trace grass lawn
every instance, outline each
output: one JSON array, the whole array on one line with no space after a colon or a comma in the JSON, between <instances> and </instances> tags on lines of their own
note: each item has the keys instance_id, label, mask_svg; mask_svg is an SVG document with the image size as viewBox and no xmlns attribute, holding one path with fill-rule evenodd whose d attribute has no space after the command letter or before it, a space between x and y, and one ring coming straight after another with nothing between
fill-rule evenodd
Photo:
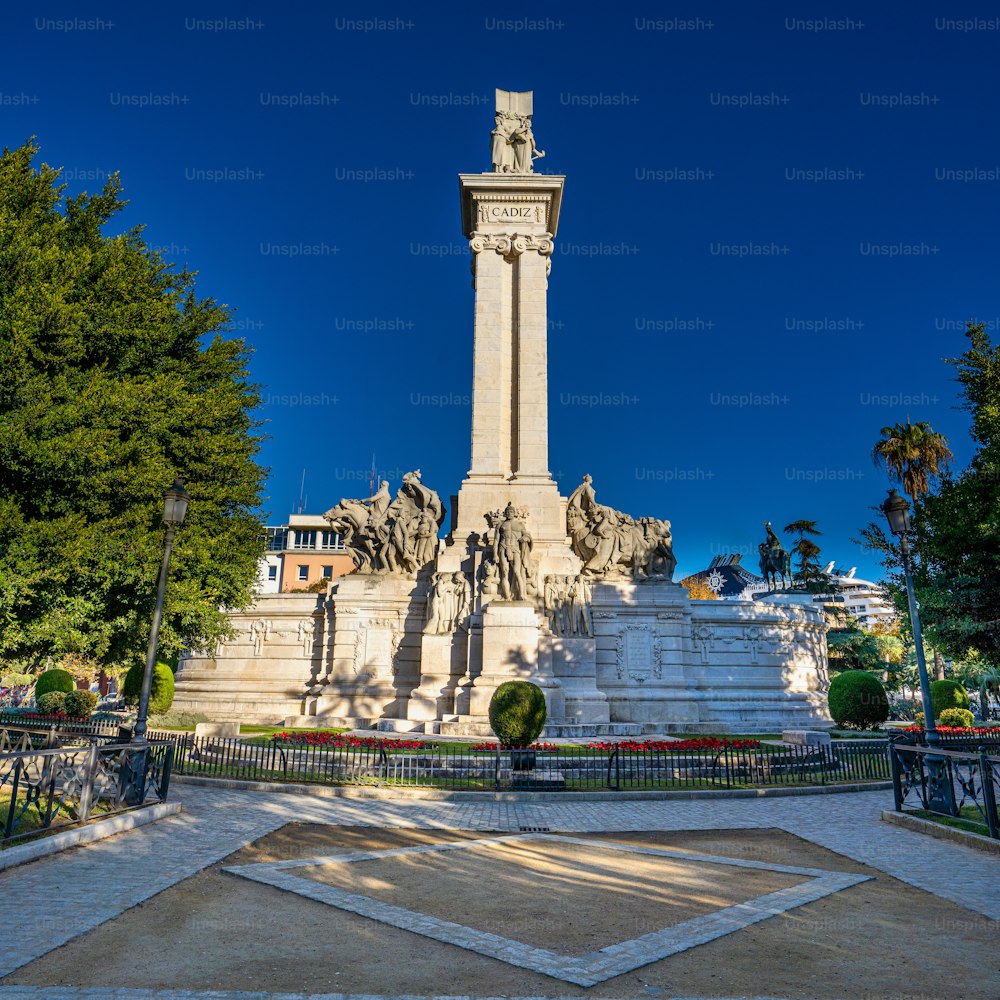
<instances>
[{"instance_id":1,"label":"grass lawn","mask_svg":"<svg viewBox=\"0 0 1000 1000\"><path fill-rule=\"evenodd\" d=\"M24 812L16 826L10 842L0 842L0 850L19 845L29 839L31 834L36 833L39 837L52 835L78 824L67 806L63 805L56 810L49 828L43 830L43 818L36 807L30 806ZM10 793L0 795L0 837L5 829L10 805ZM110 807L99 802L94 804L91 813L91 819L97 819L113 811ZM24 806L23 799L19 794L18 809Z\"/></svg>"},{"instance_id":2,"label":"grass lawn","mask_svg":"<svg viewBox=\"0 0 1000 1000\"><path fill-rule=\"evenodd\" d=\"M929 820L941 825L989 837L989 831L982 815L975 806L962 806L959 817L949 817L938 813L922 810L907 811L912 815L922 819Z\"/></svg>"}]
</instances>

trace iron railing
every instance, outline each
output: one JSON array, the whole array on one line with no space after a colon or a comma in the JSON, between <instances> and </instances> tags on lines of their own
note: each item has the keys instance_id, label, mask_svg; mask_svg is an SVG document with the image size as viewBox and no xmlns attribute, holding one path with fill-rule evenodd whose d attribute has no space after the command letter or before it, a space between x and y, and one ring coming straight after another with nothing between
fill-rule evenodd
<instances>
[{"instance_id":1,"label":"iron railing","mask_svg":"<svg viewBox=\"0 0 1000 1000\"><path fill-rule=\"evenodd\" d=\"M977 750L955 749L946 745L932 747L895 739L890 748L895 810L901 813L906 806L953 818L962 818L984 827L991 838L1000 839L1000 819L997 812L997 800L1000 795L1000 755L989 753L986 745L980 745Z\"/></svg>"},{"instance_id":2,"label":"iron railing","mask_svg":"<svg viewBox=\"0 0 1000 1000\"><path fill-rule=\"evenodd\" d=\"M528 761L513 759L519 755L497 748L472 750L466 745L430 741L335 738L322 743L273 740L265 737L196 737L186 732L149 732L150 739L173 750L173 773L209 778L332 785L410 786L473 791L520 790L549 791L731 789L744 787L821 785L888 780L892 777L886 740L847 740L824 746L761 745L754 749L724 747L717 749L675 750L661 743L650 749L612 746L568 747L535 750ZM67 741L89 741L101 747L121 746L124 740L117 724L63 724L33 735L33 746L65 746ZM24 731L0 720L0 730L8 739L23 738Z\"/></svg>"},{"instance_id":3,"label":"iron railing","mask_svg":"<svg viewBox=\"0 0 1000 1000\"><path fill-rule=\"evenodd\" d=\"M764 745L758 750L726 748L719 750L679 751L573 747L554 751L538 750L528 762L514 760L507 749L473 750L442 743L388 750L379 740L335 745L284 744L269 740L188 737L178 748L175 770L182 775L262 781L284 781L338 785L418 786L457 790L523 790L548 791L698 789L888 781L891 775L885 741L852 741L824 747L776 746Z\"/></svg>"},{"instance_id":4,"label":"iron railing","mask_svg":"<svg viewBox=\"0 0 1000 1000\"><path fill-rule=\"evenodd\" d=\"M167 799L174 749L171 744L156 741L143 745L101 743L95 739L84 744L38 747L37 742L48 743L51 733L5 730L0 746L19 746L0 753L0 840L4 845L60 828L78 825Z\"/></svg>"}]
</instances>

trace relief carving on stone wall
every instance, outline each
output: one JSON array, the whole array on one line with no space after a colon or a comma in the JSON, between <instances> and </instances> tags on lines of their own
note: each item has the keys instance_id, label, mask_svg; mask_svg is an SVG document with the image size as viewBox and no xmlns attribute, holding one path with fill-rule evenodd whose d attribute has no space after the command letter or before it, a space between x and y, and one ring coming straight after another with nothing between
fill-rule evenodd
<instances>
[{"instance_id":1,"label":"relief carving on stone wall","mask_svg":"<svg viewBox=\"0 0 1000 1000\"><path fill-rule=\"evenodd\" d=\"M642 684L651 677L662 679L662 640L651 625L644 623L627 624L619 631L616 649L617 672L620 679L627 677L634 682Z\"/></svg>"},{"instance_id":2,"label":"relief carving on stone wall","mask_svg":"<svg viewBox=\"0 0 1000 1000\"><path fill-rule=\"evenodd\" d=\"M468 625L468 616L471 610L471 590L467 576L461 572L447 573L435 573L427 600L427 612L423 630L425 634L439 635L452 633L459 629L466 629Z\"/></svg>"},{"instance_id":3,"label":"relief carving on stone wall","mask_svg":"<svg viewBox=\"0 0 1000 1000\"><path fill-rule=\"evenodd\" d=\"M550 629L554 635L562 637L589 637L593 635L590 603L591 597L589 582L582 576L562 575L550 575L545 577L543 592L544 608Z\"/></svg>"},{"instance_id":4,"label":"relief carving on stone wall","mask_svg":"<svg viewBox=\"0 0 1000 1000\"><path fill-rule=\"evenodd\" d=\"M270 639L272 631L272 622L262 619L255 619L250 625L248 629L249 636L254 648L254 656L260 657L263 652L263 647L266 640Z\"/></svg>"}]
</instances>

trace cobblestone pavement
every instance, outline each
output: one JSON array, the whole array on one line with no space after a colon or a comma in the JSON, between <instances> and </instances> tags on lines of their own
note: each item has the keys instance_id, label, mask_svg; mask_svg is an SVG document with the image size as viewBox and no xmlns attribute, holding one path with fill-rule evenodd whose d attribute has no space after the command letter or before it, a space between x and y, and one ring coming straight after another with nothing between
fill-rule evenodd
<instances>
[{"instance_id":1,"label":"cobblestone pavement","mask_svg":"<svg viewBox=\"0 0 1000 1000\"><path fill-rule=\"evenodd\" d=\"M313 994L281 992L277 993L238 991L210 991L82 988L17 986L9 987L0 986L0 1000L546 1000L538 997L477 998L452 994L429 997L331 993ZM773 997L744 997L727 999L729 1000L781 1000ZM602 1000L589 994L587 997L563 997L559 1000ZM702 1000L695 997L661 997L657 1000ZM713 1000L728 1000L725 998L713 998Z\"/></svg>"},{"instance_id":2,"label":"cobblestone pavement","mask_svg":"<svg viewBox=\"0 0 1000 1000\"><path fill-rule=\"evenodd\" d=\"M572 802L433 801L377 799L326 799L176 785L172 797L183 803L183 813L149 826L0 873L0 889L17 902L17 919L6 923L0 975L8 974L63 943L85 933L293 820L351 826L498 831L545 828L560 833L643 830L698 830L777 827L995 920L1000 920L1000 867L991 856L880 822L880 811L891 806L891 794L887 791L752 799ZM0 986L0 1000L115 997L125 1000L199 996L188 991L86 990ZM266 994L212 994L212 998L262 997Z\"/></svg>"}]
</instances>

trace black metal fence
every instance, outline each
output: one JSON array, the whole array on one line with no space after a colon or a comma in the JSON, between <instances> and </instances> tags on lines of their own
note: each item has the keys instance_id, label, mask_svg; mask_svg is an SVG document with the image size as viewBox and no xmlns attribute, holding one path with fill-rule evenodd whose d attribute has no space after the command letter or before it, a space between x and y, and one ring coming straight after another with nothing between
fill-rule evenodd
<instances>
[{"instance_id":1,"label":"black metal fence","mask_svg":"<svg viewBox=\"0 0 1000 1000\"><path fill-rule=\"evenodd\" d=\"M997 801L1000 796L1000 746L996 741L973 748L955 748L956 740L943 741L937 748L921 743L898 740L891 743L890 756L896 812L902 812L907 806L955 819L960 819L982 826L991 838L1000 839L1000 818L997 811Z\"/></svg>"},{"instance_id":2,"label":"black metal fence","mask_svg":"<svg viewBox=\"0 0 1000 1000\"><path fill-rule=\"evenodd\" d=\"M143 746L109 743L94 739L84 742L71 738L65 742L54 740L53 731L4 730L0 744L0 841L4 845L64 827L74 826L166 799L175 747L169 743L153 741Z\"/></svg>"},{"instance_id":3,"label":"black metal fence","mask_svg":"<svg viewBox=\"0 0 1000 1000\"><path fill-rule=\"evenodd\" d=\"M568 747L555 751L472 750L443 743L386 749L386 744L366 740L336 745L282 744L278 742L189 737L177 749L176 772L185 775L259 781L281 781L341 785L417 786L457 790L526 790L539 791L729 789L742 787L807 785L890 780L887 744L883 741L853 741L825 747L763 746L759 749L686 750L682 751Z\"/></svg>"},{"instance_id":4,"label":"black metal fence","mask_svg":"<svg viewBox=\"0 0 1000 1000\"><path fill-rule=\"evenodd\" d=\"M850 740L817 747L763 744L758 748L673 749L663 742L650 749L610 747L564 747L526 752L498 749L470 749L468 745L400 740L334 738L318 742L291 742L259 737L197 737L185 732L149 732L150 740L172 749L172 772L182 775L239 780L318 784L428 787L450 790L487 791L507 790L554 791L731 789L744 787L820 785L890 780L891 774L887 740ZM102 747L120 746L124 737L118 725L106 723L59 723L34 736L36 746L65 747L72 743L89 742ZM0 716L0 732L14 739L24 721Z\"/></svg>"}]
</instances>

